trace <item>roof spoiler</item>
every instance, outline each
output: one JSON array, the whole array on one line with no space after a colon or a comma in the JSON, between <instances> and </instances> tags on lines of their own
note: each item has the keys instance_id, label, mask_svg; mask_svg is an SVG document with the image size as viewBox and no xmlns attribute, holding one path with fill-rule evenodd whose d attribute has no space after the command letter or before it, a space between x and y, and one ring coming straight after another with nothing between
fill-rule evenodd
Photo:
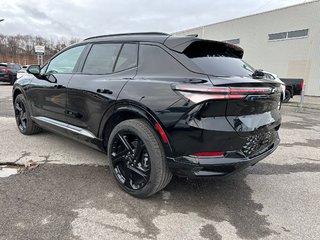
<instances>
[{"instance_id":1,"label":"roof spoiler","mask_svg":"<svg viewBox=\"0 0 320 240\"><path fill-rule=\"evenodd\" d=\"M241 47L228 43L217 41L201 39L195 37L188 36L186 37L176 38L172 37L168 37L164 43L164 45L165 45L172 50L177 52L182 53L188 48L190 49L192 47L197 47L201 49L201 47L214 48L224 48L224 52L228 52L229 55L234 57L241 58L243 57L244 51Z\"/></svg>"}]
</instances>

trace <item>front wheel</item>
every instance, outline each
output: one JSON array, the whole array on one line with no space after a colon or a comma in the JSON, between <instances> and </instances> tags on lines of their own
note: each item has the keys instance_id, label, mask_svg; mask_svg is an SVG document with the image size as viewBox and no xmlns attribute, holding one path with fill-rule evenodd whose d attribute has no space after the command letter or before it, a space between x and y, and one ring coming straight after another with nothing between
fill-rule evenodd
<instances>
[{"instance_id":1,"label":"front wheel","mask_svg":"<svg viewBox=\"0 0 320 240\"><path fill-rule=\"evenodd\" d=\"M148 197L164 188L171 181L172 175L167 164L163 148L160 140L156 133L147 122L139 119L135 119L131 120L127 120L120 123L114 128L110 135L108 143L108 155L110 168L117 182L124 191L136 197L143 198Z\"/></svg>"},{"instance_id":2,"label":"front wheel","mask_svg":"<svg viewBox=\"0 0 320 240\"><path fill-rule=\"evenodd\" d=\"M41 131L41 128L36 125L32 120L30 114L26 100L23 94L19 94L16 98L14 102L14 108L16 123L20 132L25 135L31 135L37 133Z\"/></svg>"}]
</instances>

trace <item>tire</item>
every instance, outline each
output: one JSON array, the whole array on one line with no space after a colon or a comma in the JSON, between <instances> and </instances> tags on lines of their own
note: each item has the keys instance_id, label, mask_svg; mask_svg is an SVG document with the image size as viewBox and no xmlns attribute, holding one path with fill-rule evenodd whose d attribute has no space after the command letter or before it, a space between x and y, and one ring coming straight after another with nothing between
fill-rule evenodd
<instances>
[{"instance_id":1,"label":"tire","mask_svg":"<svg viewBox=\"0 0 320 240\"><path fill-rule=\"evenodd\" d=\"M111 132L108 143L108 152L109 166L116 181L124 191L135 197L144 198L151 196L162 189L171 181L172 175L168 167L161 141L156 133L146 121L139 119L135 119L131 120L126 120L118 124Z\"/></svg>"},{"instance_id":2,"label":"tire","mask_svg":"<svg viewBox=\"0 0 320 240\"><path fill-rule=\"evenodd\" d=\"M30 116L30 111L25 98L23 94L19 94L16 98L14 102L14 108L16 123L19 130L22 134L27 135L31 135L37 133L41 131L41 128L35 124L32 120Z\"/></svg>"},{"instance_id":3,"label":"tire","mask_svg":"<svg viewBox=\"0 0 320 240\"><path fill-rule=\"evenodd\" d=\"M288 103L291 97L291 92L289 90L285 90L285 97L283 101L284 103Z\"/></svg>"}]
</instances>

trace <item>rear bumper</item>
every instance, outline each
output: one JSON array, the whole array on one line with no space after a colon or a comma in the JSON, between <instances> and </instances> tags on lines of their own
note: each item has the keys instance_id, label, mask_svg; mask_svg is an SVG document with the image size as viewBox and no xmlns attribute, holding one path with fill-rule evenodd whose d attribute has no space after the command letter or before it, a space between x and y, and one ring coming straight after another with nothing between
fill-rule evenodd
<instances>
[{"instance_id":1,"label":"rear bumper","mask_svg":"<svg viewBox=\"0 0 320 240\"><path fill-rule=\"evenodd\" d=\"M235 173L247 167L251 166L255 164L269 155L279 146L280 140L277 133L273 143L266 148L261 151L250 157L246 157L242 154L235 152L231 152L227 153L224 157L202 157L184 156L176 158L168 158L170 168L173 173L180 176L184 176L192 178L211 177L218 177L227 176L231 174Z\"/></svg>"},{"instance_id":2,"label":"rear bumper","mask_svg":"<svg viewBox=\"0 0 320 240\"><path fill-rule=\"evenodd\" d=\"M6 75L0 75L0 81L5 82L10 82L10 75L8 74Z\"/></svg>"}]
</instances>

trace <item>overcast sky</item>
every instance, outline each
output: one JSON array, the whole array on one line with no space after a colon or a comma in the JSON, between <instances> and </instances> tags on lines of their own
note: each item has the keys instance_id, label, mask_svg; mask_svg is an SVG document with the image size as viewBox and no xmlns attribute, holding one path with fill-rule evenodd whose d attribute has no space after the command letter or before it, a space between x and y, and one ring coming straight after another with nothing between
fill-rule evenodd
<instances>
[{"instance_id":1,"label":"overcast sky","mask_svg":"<svg viewBox=\"0 0 320 240\"><path fill-rule=\"evenodd\" d=\"M0 19L4 17L5 21L0 22L0 34L24 34L41 35L45 37L71 37L82 38L97 35L125 32L144 31L158 31L170 33L190 28L222 21L243 16L300 3L304 2L304 0L192 0L125 0L26 0L0 0Z\"/></svg>"}]
</instances>

